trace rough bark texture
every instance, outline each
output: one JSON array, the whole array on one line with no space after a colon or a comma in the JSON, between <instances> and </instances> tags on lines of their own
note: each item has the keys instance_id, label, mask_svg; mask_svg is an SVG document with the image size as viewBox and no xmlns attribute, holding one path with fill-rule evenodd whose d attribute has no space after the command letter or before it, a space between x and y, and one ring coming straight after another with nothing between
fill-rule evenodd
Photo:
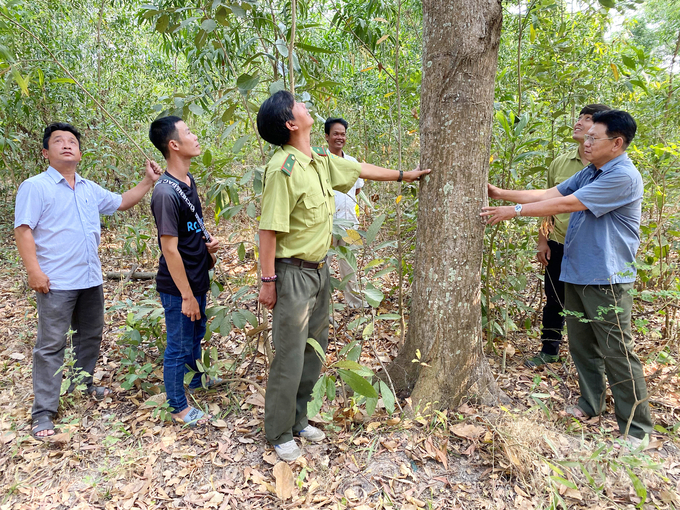
<instances>
[{"instance_id":1,"label":"rough bark texture","mask_svg":"<svg viewBox=\"0 0 680 510\"><path fill-rule=\"evenodd\" d=\"M497 401L500 396L483 353L480 298L484 229L479 213L485 200L490 151L495 76L502 20L501 2L497 0L423 0L423 71L421 105L421 166L432 169L429 181L423 184L420 192L413 293L408 334L404 346L389 371L397 387L412 391L413 403L438 402L437 407L455 406L465 394L487 402ZM421 352L421 358L429 367L413 362L417 349Z\"/></svg>"}]
</instances>

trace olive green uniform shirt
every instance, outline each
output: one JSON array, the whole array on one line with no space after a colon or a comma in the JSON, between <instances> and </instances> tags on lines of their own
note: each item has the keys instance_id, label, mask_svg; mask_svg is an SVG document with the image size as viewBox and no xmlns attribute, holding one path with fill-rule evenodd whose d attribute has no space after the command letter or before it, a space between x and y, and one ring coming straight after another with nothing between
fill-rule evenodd
<instances>
[{"instance_id":1,"label":"olive green uniform shirt","mask_svg":"<svg viewBox=\"0 0 680 510\"><path fill-rule=\"evenodd\" d=\"M554 159L550 165L547 174L547 187L552 188L569 178L581 170L586 166L582 161L577 148ZM570 216L570 213L561 213L553 216L553 221L554 227L548 238L559 243L564 244Z\"/></svg>"},{"instance_id":2,"label":"olive green uniform shirt","mask_svg":"<svg viewBox=\"0 0 680 510\"><path fill-rule=\"evenodd\" d=\"M323 261L331 244L332 236L333 215L335 211L334 189L345 193L350 190L360 174L362 164L344 159L333 155L325 149L314 148L312 159L290 145L285 145L276 151L267 165L265 170L260 229L276 231L276 258L289 258L293 257L312 262Z\"/></svg>"}]
</instances>

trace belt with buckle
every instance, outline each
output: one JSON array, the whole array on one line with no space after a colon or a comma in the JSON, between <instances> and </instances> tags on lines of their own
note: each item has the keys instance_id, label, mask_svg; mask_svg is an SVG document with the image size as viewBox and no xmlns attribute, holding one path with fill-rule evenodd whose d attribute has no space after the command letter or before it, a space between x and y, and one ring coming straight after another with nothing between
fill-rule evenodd
<instances>
[{"instance_id":1,"label":"belt with buckle","mask_svg":"<svg viewBox=\"0 0 680 510\"><path fill-rule=\"evenodd\" d=\"M292 257L294 258L277 258L276 261L308 269L319 269L323 268L326 263L326 259L319 262L312 262Z\"/></svg>"}]
</instances>

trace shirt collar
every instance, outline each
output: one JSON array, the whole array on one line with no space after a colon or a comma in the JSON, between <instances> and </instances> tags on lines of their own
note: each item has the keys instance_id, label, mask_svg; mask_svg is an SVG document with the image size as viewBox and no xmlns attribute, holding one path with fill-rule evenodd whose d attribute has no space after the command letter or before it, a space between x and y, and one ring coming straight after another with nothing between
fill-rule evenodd
<instances>
[{"instance_id":1,"label":"shirt collar","mask_svg":"<svg viewBox=\"0 0 680 510\"><path fill-rule=\"evenodd\" d=\"M61 180L65 180L65 178L60 172L50 165L47 170L47 174L52 178L55 184L59 183ZM75 182L77 183L83 181L83 179L77 172L75 175Z\"/></svg>"},{"instance_id":2,"label":"shirt collar","mask_svg":"<svg viewBox=\"0 0 680 510\"><path fill-rule=\"evenodd\" d=\"M313 160L313 158L311 158L297 149L291 145L284 145L283 149L286 153L291 154L295 157L296 160L303 168L308 166Z\"/></svg>"},{"instance_id":3,"label":"shirt collar","mask_svg":"<svg viewBox=\"0 0 680 510\"><path fill-rule=\"evenodd\" d=\"M570 155L570 159L574 160L578 160L585 168L585 165L583 165L583 161L579 152L579 146L577 146Z\"/></svg>"},{"instance_id":4,"label":"shirt collar","mask_svg":"<svg viewBox=\"0 0 680 510\"><path fill-rule=\"evenodd\" d=\"M629 160L628 156L624 151L624 153L609 161L603 165L600 169L603 172L610 169L616 165L620 163L625 162Z\"/></svg>"}]
</instances>

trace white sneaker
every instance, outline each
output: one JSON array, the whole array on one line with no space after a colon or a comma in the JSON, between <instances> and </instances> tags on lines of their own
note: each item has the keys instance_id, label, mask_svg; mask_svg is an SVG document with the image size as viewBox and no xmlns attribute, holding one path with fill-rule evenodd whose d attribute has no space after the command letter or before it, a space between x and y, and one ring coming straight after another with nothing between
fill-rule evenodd
<instances>
[{"instance_id":1,"label":"white sneaker","mask_svg":"<svg viewBox=\"0 0 680 510\"><path fill-rule=\"evenodd\" d=\"M307 425L305 428L295 434L306 439L312 442L318 442L324 440L326 437L325 433L321 430L311 425Z\"/></svg>"},{"instance_id":2,"label":"white sneaker","mask_svg":"<svg viewBox=\"0 0 680 510\"><path fill-rule=\"evenodd\" d=\"M301 456L301 451L294 440L290 440L290 441L274 446L276 453L280 459L288 462L296 460L297 458Z\"/></svg>"}]
</instances>

